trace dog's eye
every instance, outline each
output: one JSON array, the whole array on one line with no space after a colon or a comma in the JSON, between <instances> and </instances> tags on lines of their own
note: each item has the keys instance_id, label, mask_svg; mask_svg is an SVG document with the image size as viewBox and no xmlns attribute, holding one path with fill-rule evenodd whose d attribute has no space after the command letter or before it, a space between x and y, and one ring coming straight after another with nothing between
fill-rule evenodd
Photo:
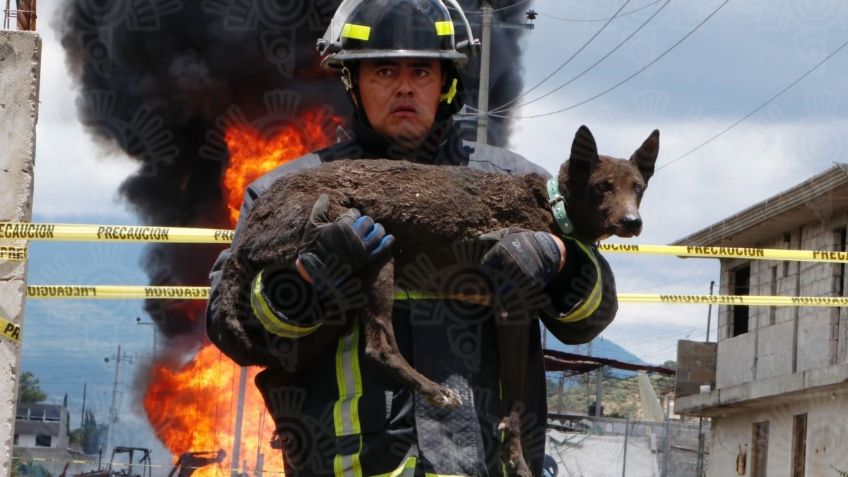
<instances>
[{"instance_id":1,"label":"dog's eye","mask_svg":"<svg viewBox=\"0 0 848 477\"><path fill-rule=\"evenodd\" d=\"M599 193L605 193L611 190L611 186L609 182L602 182L595 185L595 190Z\"/></svg>"},{"instance_id":2,"label":"dog's eye","mask_svg":"<svg viewBox=\"0 0 848 477\"><path fill-rule=\"evenodd\" d=\"M642 194L644 190L644 187L640 184L634 184L634 192L637 194Z\"/></svg>"}]
</instances>

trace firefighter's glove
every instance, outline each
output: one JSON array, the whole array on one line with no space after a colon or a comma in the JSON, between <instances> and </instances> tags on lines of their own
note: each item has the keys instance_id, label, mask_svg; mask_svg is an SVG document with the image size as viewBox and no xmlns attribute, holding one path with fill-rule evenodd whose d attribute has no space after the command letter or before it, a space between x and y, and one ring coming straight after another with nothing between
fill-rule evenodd
<instances>
[{"instance_id":1,"label":"firefighter's glove","mask_svg":"<svg viewBox=\"0 0 848 477\"><path fill-rule=\"evenodd\" d=\"M321 285L325 284L336 285L353 274L363 269L373 261L386 255L394 241L394 236L386 233L384 228L370 217L361 215L360 211L354 208L349 209L332 222L328 217L329 197L323 193L315 203L304 231L304 246L298 257L299 262L313 284Z\"/></svg>"},{"instance_id":2,"label":"firefighter's glove","mask_svg":"<svg viewBox=\"0 0 848 477\"><path fill-rule=\"evenodd\" d=\"M538 289L544 289L559 270L562 258L559 246L552 235L546 232L539 232L518 228L507 228L482 235L479 239L494 244L485 254L482 259L483 268L499 274L503 277L512 277L505 284L502 280L497 293L504 293L516 285L521 286L529 285Z\"/></svg>"}]
</instances>

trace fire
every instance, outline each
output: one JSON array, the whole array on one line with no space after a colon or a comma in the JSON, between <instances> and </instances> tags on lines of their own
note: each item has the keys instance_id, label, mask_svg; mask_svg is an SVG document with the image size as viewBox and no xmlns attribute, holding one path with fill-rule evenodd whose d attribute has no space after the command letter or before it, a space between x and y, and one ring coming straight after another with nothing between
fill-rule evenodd
<instances>
[{"instance_id":1,"label":"fire","mask_svg":"<svg viewBox=\"0 0 848 477\"><path fill-rule=\"evenodd\" d=\"M221 464L202 468L194 474L199 477L231 474L230 469L238 469L251 475L255 474L258 451L264 455L263 473L280 476L283 472L282 453L269 445L275 425L265 409L263 399L253 384L258 368L249 369L243 417L240 452L241 463L231 461L236 417L240 368L212 345L205 343L192 361L176 370L164 364L154 365L143 403L149 419L158 437L177 459L183 452L225 450L228 456ZM287 161L328 145L337 126L341 124L341 118L320 112L306 112L300 119L271 134L262 133L250 127L226 130L225 138L230 154L230 165L224 176L224 190L232 227L236 223L244 189L264 173Z\"/></svg>"},{"instance_id":2,"label":"fire","mask_svg":"<svg viewBox=\"0 0 848 477\"><path fill-rule=\"evenodd\" d=\"M187 451L214 451L224 449L229 455L220 465L201 468L194 475L230 475L229 469L238 468L253 475L255 469L257 452L264 454L263 472L273 475L283 473L282 457L279 451L271 448L269 443L274 429L273 420L265 410L262 398L252 383L259 370L254 368L249 369L243 414L240 460L249 464L245 470L232 461L233 435L236 419L240 368L213 346L207 345L200 350L191 362L176 371L163 364L155 364L151 374L151 381L146 391L144 406L151 424L160 439L176 457Z\"/></svg>"},{"instance_id":3,"label":"fire","mask_svg":"<svg viewBox=\"0 0 848 477\"><path fill-rule=\"evenodd\" d=\"M230 154L230 165L224 176L224 186L229 214L233 224L237 221L242 200L242 194L246 187L264 173L285 162L325 146L329 143L328 129L332 129L341 124L341 119L321 112L308 112L302 117L303 123L284 128L270 137L266 137L260 132L254 129L231 129L226 132L225 138Z\"/></svg>"}]
</instances>

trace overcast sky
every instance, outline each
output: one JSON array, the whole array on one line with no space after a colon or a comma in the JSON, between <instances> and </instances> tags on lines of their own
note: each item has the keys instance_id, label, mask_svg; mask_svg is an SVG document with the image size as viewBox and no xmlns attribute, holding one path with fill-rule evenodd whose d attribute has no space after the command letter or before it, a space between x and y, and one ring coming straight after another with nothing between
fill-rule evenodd
<instances>
[{"instance_id":1,"label":"overcast sky","mask_svg":"<svg viewBox=\"0 0 848 477\"><path fill-rule=\"evenodd\" d=\"M848 3L841 0L752 0L729 2L693 34L632 80L581 106L551 116L545 114L573 106L610 88L660 56L713 12L724 0L632 0L609 26L562 70L519 101L533 100L567 82L602 57L664 5L663 10L611 56L578 79L541 100L515 109L519 119L511 141L512 149L553 172L567 156L575 130L583 123L592 130L602 154L628 158L654 128L662 131L658 171L652 179L643 202L644 233L634 243L666 244L696 231L827 169L834 161L845 161L848 126L844 96L848 65L848 50L837 54L778 99L707 146L676 162L671 162L753 111L848 40ZM37 152L34 212L36 221L107 223L136 221L116 195L117 186L136 168L131 161L93 143L77 121L74 104L75 94L53 26L54 2L42 2L39 29L44 42ZM537 0L535 29L526 35L524 65L527 90L541 81L583 45L624 2L620 0ZM704 338L707 308L663 305L639 306L622 304L616 321L604 334L649 362L674 359L677 338ZM710 280L718 281L718 261L611 255L620 293L708 293ZM72 252L84 263L94 263L83 277L87 282L144 284L144 276L135 266L139 248L126 248L118 270L101 245L89 244ZM70 267L67 274L31 274L32 283L81 282ZM43 326L48 313L45 308L31 301L27 309L28 325ZM33 269L55 270L56 248L43 259L33 254ZM133 326L141 304L127 305L121 324ZM24 344L24 367L40 352ZM79 308L70 307L62 311L80 316L98 305Z\"/></svg>"}]
</instances>

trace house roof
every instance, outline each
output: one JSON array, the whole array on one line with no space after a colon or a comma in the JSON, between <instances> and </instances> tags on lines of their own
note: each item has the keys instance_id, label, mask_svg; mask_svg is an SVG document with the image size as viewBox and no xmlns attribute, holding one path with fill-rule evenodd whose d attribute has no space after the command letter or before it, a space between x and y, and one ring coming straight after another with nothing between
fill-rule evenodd
<instances>
[{"instance_id":1,"label":"house roof","mask_svg":"<svg viewBox=\"0 0 848 477\"><path fill-rule=\"evenodd\" d=\"M795 186L696 232L673 242L673 245L751 247L768 238L814 220L827 218L837 211L848 209L848 164L836 162L833 167Z\"/></svg>"},{"instance_id":2,"label":"house roof","mask_svg":"<svg viewBox=\"0 0 848 477\"><path fill-rule=\"evenodd\" d=\"M40 420L45 417L48 420L52 420L56 421L60 420L63 407L62 405L41 404L22 404L18 403L16 414L16 419L21 420L27 420L28 414L30 420Z\"/></svg>"},{"instance_id":3,"label":"house roof","mask_svg":"<svg viewBox=\"0 0 848 477\"><path fill-rule=\"evenodd\" d=\"M16 420L15 422L14 433L21 435L41 435L60 436L60 423L56 422L45 422L21 420Z\"/></svg>"}]
</instances>

